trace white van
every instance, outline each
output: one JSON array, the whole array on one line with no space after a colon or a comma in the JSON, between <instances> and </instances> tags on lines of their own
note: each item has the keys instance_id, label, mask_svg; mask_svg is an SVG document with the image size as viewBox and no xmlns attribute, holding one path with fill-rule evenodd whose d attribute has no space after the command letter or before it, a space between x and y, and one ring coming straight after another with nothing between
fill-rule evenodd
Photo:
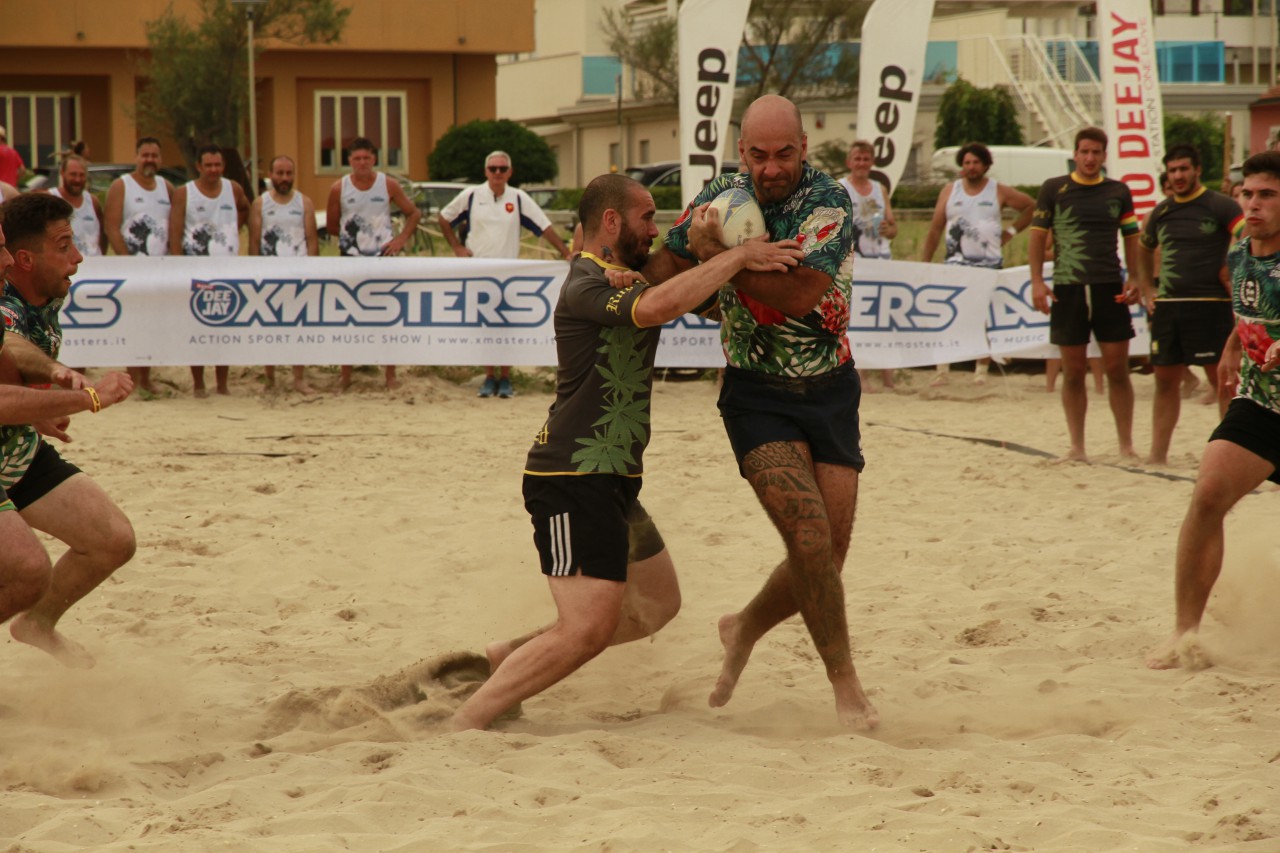
<instances>
[{"instance_id":1,"label":"white van","mask_svg":"<svg viewBox=\"0 0 1280 853\"><path fill-rule=\"evenodd\" d=\"M1017 146L998 146L987 146L991 153L993 164L987 175L992 178L1007 185L1039 185L1049 178L1067 174L1074 169L1073 151L1067 149ZM960 146L951 146L936 150L930 163L936 181L954 180L960 174L955 159Z\"/></svg>"}]
</instances>

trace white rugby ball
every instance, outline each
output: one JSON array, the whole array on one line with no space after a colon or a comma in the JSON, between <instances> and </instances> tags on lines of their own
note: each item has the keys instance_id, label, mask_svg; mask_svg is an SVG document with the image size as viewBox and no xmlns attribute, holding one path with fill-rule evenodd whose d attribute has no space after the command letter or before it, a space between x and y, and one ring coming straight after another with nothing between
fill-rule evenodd
<instances>
[{"instance_id":1,"label":"white rugby ball","mask_svg":"<svg viewBox=\"0 0 1280 853\"><path fill-rule=\"evenodd\" d=\"M744 241L762 236L768 236L762 211L751 192L739 187L731 187L718 195L710 204L710 208L717 210L722 230L725 245L731 247L741 245Z\"/></svg>"}]
</instances>

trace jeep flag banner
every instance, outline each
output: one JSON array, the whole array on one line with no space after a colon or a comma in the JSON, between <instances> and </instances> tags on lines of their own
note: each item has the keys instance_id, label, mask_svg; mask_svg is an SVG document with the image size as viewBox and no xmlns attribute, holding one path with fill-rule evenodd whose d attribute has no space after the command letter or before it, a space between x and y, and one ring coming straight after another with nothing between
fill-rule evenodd
<instances>
[{"instance_id":1,"label":"jeep flag banner","mask_svg":"<svg viewBox=\"0 0 1280 853\"><path fill-rule=\"evenodd\" d=\"M875 0L862 24L857 123L857 137L871 142L874 147L874 163L871 177L887 184L890 192L896 187L912 148L915 121L924 75L929 26L933 14L934 0Z\"/></svg>"},{"instance_id":2,"label":"jeep flag banner","mask_svg":"<svg viewBox=\"0 0 1280 853\"><path fill-rule=\"evenodd\" d=\"M751 0L687 0L681 5L678 15L678 67L682 205L687 206L707 183L719 175L733 104L738 53Z\"/></svg>"},{"instance_id":3,"label":"jeep flag banner","mask_svg":"<svg viewBox=\"0 0 1280 853\"><path fill-rule=\"evenodd\" d=\"M1149 0L1098 0L1097 9L1100 78L1102 87L1103 129L1108 137L1106 174L1125 183L1131 191L1136 213L1141 221L1163 199L1158 180L1164 154L1162 101L1159 85L1154 32Z\"/></svg>"},{"instance_id":4,"label":"jeep flag banner","mask_svg":"<svg viewBox=\"0 0 1280 853\"><path fill-rule=\"evenodd\" d=\"M472 365L491 362L530 366L556 366L553 314L569 265L561 261L427 258L120 257L93 257L82 263L59 317L63 327L62 362L79 366L325 364ZM1001 270L861 258L856 267L850 303L849 335L855 362L865 368L914 367L961 361L988 354L1030 358L1054 357L1055 349L1048 346L1048 317L1032 308L1028 267ZM723 367L718 324L688 314L664 327L656 357L660 367ZM1138 321L1135 352L1147 347L1145 323Z\"/></svg>"}]
</instances>

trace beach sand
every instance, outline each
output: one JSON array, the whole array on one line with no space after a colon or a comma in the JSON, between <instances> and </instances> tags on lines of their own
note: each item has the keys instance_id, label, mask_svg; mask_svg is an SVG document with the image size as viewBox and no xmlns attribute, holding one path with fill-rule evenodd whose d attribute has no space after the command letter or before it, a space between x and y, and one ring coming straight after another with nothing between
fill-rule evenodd
<instances>
[{"instance_id":1,"label":"beach sand","mask_svg":"<svg viewBox=\"0 0 1280 853\"><path fill-rule=\"evenodd\" d=\"M1267 484L1229 516L1226 566L1200 637L1186 649L1195 669L1147 671L1142 656L1171 630L1173 551L1203 442L1216 422L1215 408L1186 401L1167 469L1120 466L1105 398L1092 394L1087 436L1094 464L1054 464L1033 451L1060 454L1068 445L1059 401L1036 375L996 376L980 390L960 371L944 389L928 389L932 371L913 371L906 392L863 397L865 469L845 584L857 668L883 720L870 736L839 730L821 665L799 620L785 623L759 645L728 707L711 710L705 700L720 666L716 618L743 605L781 554L779 540L736 470L706 381L659 384L643 499L662 530L681 575L684 610L658 637L610 650L488 733L443 734L442 722L475 682L483 645L545 623L553 614L519 495L523 457L551 398L539 391L497 401L423 371L409 371L404 389L387 395L370 372L350 395L262 394L249 372L238 371L231 398L132 400L98 416L77 416L65 454L92 475L133 519L139 546L134 560L69 613L62 627L99 657L95 670L71 671L3 634L0 654L0 851L735 851L1280 851L1280 539L1271 534L1280 495ZM1149 444L1151 378L1138 376L1137 445Z\"/></svg>"}]
</instances>

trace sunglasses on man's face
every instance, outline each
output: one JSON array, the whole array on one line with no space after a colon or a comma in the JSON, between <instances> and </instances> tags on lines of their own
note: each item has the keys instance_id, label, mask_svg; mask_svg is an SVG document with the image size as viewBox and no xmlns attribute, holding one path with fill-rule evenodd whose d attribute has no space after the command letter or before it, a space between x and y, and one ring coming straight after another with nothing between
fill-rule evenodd
<instances>
[{"instance_id":1,"label":"sunglasses on man's face","mask_svg":"<svg viewBox=\"0 0 1280 853\"><path fill-rule=\"evenodd\" d=\"M489 172L498 173L505 173L509 171L510 166L488 166L487 169Z\"/></svg>"}]
</instances>

